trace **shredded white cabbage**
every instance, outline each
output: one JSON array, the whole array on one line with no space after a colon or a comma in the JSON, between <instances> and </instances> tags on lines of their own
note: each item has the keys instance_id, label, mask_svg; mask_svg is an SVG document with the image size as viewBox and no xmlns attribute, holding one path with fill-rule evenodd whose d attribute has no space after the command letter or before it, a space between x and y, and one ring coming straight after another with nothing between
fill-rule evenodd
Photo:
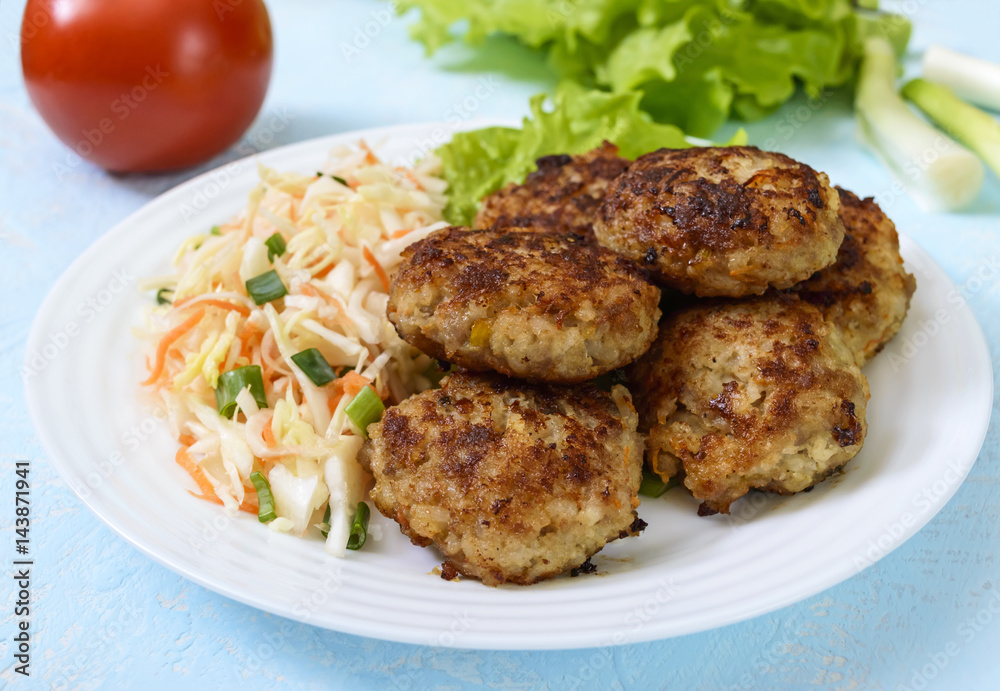
<instances>
[{"instance_id":1,"label":"shredded white cabbage","mask_svg":"<svg viewBox=\"0 0 1000 691\"><path fill-rule=\"evenodd\" d=\"M363 141L357 146L334 149L319 175L282 173L260 165L260 183L250 192L246 208L218 230L186 239L174 258L177 273L145 281L145 288L173 290L172 303L151 309L146 327L135 331L147 344L150 377L145 384L168 412L170 427L182 445L177 458L197 482L204 498L220 503L225 510L258 512L258 497L250 474L260 471L269 482L277 516L270 528L303 535L330 510L326 550L342 557L359 501L363 501L370 479L355 459L362 444L345 412L349 402L368 385L389 405L430 385L426 375L434 362L401 340L386 319L387 284L404 248L442 226L446 184L439 176L441 164L431 155L411 169L394 168L380 161ZM231 420L218 413L215 390L223 373L251 364L261 368L267 407L259 406L248 385L236 397L236 412ZM258 307L247 293L246 281L274 269L289 293L284 297ZM292 355L311 348L318 349L339 377L319 387L292 361ZM285 244L284 254L270 257L267 242L277 232Z\"/></svg>"}]
</instances>

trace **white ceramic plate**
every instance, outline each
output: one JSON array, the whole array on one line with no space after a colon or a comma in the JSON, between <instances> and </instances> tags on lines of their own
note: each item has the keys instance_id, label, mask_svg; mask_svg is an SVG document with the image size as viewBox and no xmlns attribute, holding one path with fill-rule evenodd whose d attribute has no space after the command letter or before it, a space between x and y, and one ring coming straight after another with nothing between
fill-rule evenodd
<instances>
[{"instance_id":1,"label":"white ceramic plate","mask_svg":"<svg viewBox=\"0 0 1000 691\"><path fill-rule=\"evenodd\" d=\"M320 539L304 540L272 532L247 514L231 520L217 507L187 494L190 480L174 462L176 446L162 423L135 402L143 368L130 329L151 297L136 290L136 278L164 274L181 239L222 221L241 208L256 177L255 165L248 159L193 179L156 199L103 236L63 274L38 313L28 342L26 392L33 421L51 461L89 508L133 545L161 564L214 591L269 612L343 632L411 643L497 649L555 649L637 642L700 631L762 614L813 595L851 576L916 533L954 493L975 460L988 426L992 396L991 365L983 333L946 274L912 240L902 237L902 253L919 286L902 333L866 370L871 385L870 432L863 451L842 475L807 493L787 498L752 495L734 505L734 516L697 517L697 502L677 488L658 500L645 499L639 511L650 527L638 538L614 542L595 558L598 575L558 579L530 587L487 588L475 581L447 582L430 573L440 560L433 551L411 546L394 524L375 513L368 546L340 561L325 554ZM444 130L435 126L412 126L337 135L271 151L258 159L280 169L314 171L332 146L364 137L388 157L412 157Z\"/></svg>"}]
</instances>

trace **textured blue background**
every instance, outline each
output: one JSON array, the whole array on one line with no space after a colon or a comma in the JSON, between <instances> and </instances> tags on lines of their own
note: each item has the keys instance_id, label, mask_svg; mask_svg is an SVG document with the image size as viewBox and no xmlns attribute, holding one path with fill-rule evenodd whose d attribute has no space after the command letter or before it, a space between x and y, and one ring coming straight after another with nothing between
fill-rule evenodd
<instances>
[{"instance_id":1,"label":"textured blue background","mask_svg":"<svg viewBox=\"0 0 1000 691\"><path fill-rule=\"evenodd\" d=\"M994 423L979 460L955 497L923 531L871 568L836 587L789 608L741 624L678 639L605 650L529 653L458 651L385 643L299 625L237 604L186 581L139 554L83 508L46 462L26 414L19 372L30 321L48 289L72 259L102 233L156 195L192 175L115 177L70 158L32 110L21 81L15 39L24 2L0 5L0 460L0 505L11 506L11 464L16 458L33 460L34 639L33 678L26 682L12 670L13 594L9 577L1 577L0 684L20 688L271 688L466 688L736 689L791 688L867 689L1000 688L1000 622L990 607L1000 610L1000 435ZM271 0L278 55L271 93L249 141L274 146L356 128L449 118L475 90L483 63L462 48L450 48L429 61L405 33L406 20L393 19L382 28L374 14L385 6L361 0ZM986 269L1000 261L1000 186L992 176L973 210L957 216L925 215L903 196L886 205L897 224L930 251L965 292L987 334L996 367L1000 353L1000 276ZM751 142L772 145L828 171L833 180L868 195L891 189L888 175L855 144L847 99L835 94L817 109L795 102L770 119L750 126ZM1000 6L994 0L909 0L900 4L915 22L915 50L936 41L999 61ZM492 94L465 104L475 116L509 118L525 113L528 96L546 86L547 72L508 43L492 42L492 55L518 65L496 75ZM12 509L2 512L4 564L10 564ZM341 46L354 41L368 26L369 43L348 61ZM273 137L260 136L275 113L288 121ZM55 164L68 165L60 180ZM236 157L234 152L202 168Z\"/></svg>"}]
</instances>

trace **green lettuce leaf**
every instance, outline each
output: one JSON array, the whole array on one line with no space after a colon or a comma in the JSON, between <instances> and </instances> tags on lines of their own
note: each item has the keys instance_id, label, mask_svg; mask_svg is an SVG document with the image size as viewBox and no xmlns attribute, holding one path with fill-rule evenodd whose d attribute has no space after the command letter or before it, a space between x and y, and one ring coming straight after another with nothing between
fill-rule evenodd
<instances>
[{"instance_id":1,"label":"green lettuce leaf","mask_svg":"<svg viewBox=\"0 0 1000 691\"><path fill-rule=\"evenodd\" d=\"M665 27L639 29L619 43L604 65L597 70L597 80L617 92L638 89L646 94L643 105L657 120L675 125L696 136L708 137L732 114L748 119L755 119L769 113L790 98L800 81L812 96L830 86L845 83L850 73L844 69L844 55L852 29L844 22L793 30L784 26L763 23L749 13L732 11L719 14L706 7L693 7L679 20Z\"/></svg>"},{"instance_id":2,"label":"green lettuce leaf","mask_svg":"<svg viewBox=\"0 0 1000 691\"><path fill-rule=\"evenodd\" d=\"M710 137L727 120L734 98L734 87L723 79L721 68L711 68L701 71L694 69L683 71L676 80L668 83L661 80L655 80L642 85L641 91L644 95L641 105L656 121L673 124L694 137Z\"/></svg>"},{"instance_id":3,"label":"green lettuce leaf","mask_svg":"<svg viewBox=\"0 0 1000 691\"><path fill-rule=\"evenodd\" d=\"M399 10L419 9L419 17L410 30L431 52L456 38L476 46L492 34L506 34L543 53L559 74L589 88L597 86L618 94L641 93L640 106L660 122L675 125L694 135L708 138L730 115L748 119L763 117L788 100L800 84L814 98L827 89L849 83L856 73L865 36L877 33L887 36L900 51L908 41L910 24L905 18L855 8L853 0L480 0L402 0Z\"/></svg>"},{"instance_id":4,"label":"green lettuce leaf","mask_svg":"<svg viewBox=\"0 0 1000 691\"><path fill-rule=\"evenodd\" d=\"M401 14L415 8L420 9L420 17L411 27L411 36L423 42L429 54L456 38L452 30L460 23L464 23L462 39L471 45L479 45L491 33L505 33L516 37L530 47L538 48L552 41L562 42L573 51L575 42L582 38L595 44L605 44L621 17L634 25L636 12L642 0L485 0L481 2L469 2L465 0L399 0L397 9Z\"/></svg>"},{"instance_id":5,"label":"green lettuce leaf","mask_svg":"<svg viewBox=\"0 0 1000 691\"><path fill-rule=\"evenodd\" d=\"M507 170L503 164L513 156L522 135L521 129L501 127L490 127L472 131L455 133L449 142L435 150L441 160L445 178L449 184L449 197L444 213L445 218L454 225L469 225L478 209L480 199L508 182Z\"/></svg>"},{"instance_id":6,"label":"green lettuce leaf","mask_svg":"<svg viewBox=\"0 0 1000 691\"><path fill-rule=\"evenodd\" d=\"M435 150L443 162L444 176L450 186L445 218L454 225L470 225L481 198L510 182L521 182L535 167L536 158L552 154L577 154L598 147L605 139L617 144L623 156L632 158L662 147L678 148L690 146L682 131L673 126L656 123L638 107L643 94L636 92L614 94L597 90L588 90L572 82L564 82L550 98L543 94L531 98L531 116L524 118L521 129L494 127L454 134L450 142Z\"/></svg>"},{"instance_id":7,"label":"green lettuce leaf","mask_svg":"<svg viewBox=\"0 0 1000 691\"><path fill-rule=\"evenodd\" d=\"M808 25L839 23L850 18L854 11L851 0L754 0L748 4L748 9L759 19L766 22L783 24L792 28L798 28Z\"/></svg>"}]
</instances>

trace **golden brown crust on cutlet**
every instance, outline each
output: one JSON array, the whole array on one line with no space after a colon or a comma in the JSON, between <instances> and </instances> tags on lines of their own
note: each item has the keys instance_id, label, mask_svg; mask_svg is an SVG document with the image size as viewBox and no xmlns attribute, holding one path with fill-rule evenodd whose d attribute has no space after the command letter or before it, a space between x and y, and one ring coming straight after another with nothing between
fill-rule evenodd
<instances>
[{"instance_id":1,"label":"golden brown crust on cutlet","mask_svg":"<svg viewBox=\"0 0 1000 691\"><path fill-rule=\"evenodd\" d=\"M915 278L905 270L899 251L899 239L894 225L872 198L861 199L849 191L837 187L840 199L840 215L847 231L834 264L788 290L823 311L825 317L840 328L845 341L855 354L858 364L862 365L876 355L898 331L907 313L916 285Z\"/></svg>"},{"instance_id":2,"label":"golden brown crust on cutlet","mask_svg":"<svg viewBox=\"0 0 1000 691\"><path fill-rule=\"evenodd\" d=\"M628 165L628 161L618 155L618 148L607 141L600 147L578 156L560 155L545 156L537 160L537 170L528 175L524 183L519 185L512 183L483 199L473 225L477 229L497 227L518 228L557 233L578 233L592 240L592 226L602 202L605 189Z\"/></svg>"},{"instance_id":3,"label":"golden brown crust on cutlet","mask_svg":"<svg viewBox=\"0 0 1000 691\"><path fill-rule=\"evenodd\" d=\"M376 478L372 499L383 514L398 521L402 530L416 545L434 544L456 571L493 586L503 583L530 584L578 566L609 541L631 533L641 475L641 439L635 432L636 416L626 389L620 386L608 394L589 384L570 387L536 386L498 376L459 373L447 378L442 389L425 391L386 411L381 422L371 426L359 459Z\"/></svg>"},{"instance_id":4,"label":"golden brown crust on cutlet","mask_svg":"<svg viewBox=\"0 0 1000 691\"><path fill-rule=\"evenodd\" d=\"M815 308L792 297L780 296L736 301L706 300L666 317L653 348L630 369L630 381L640 415L640 432L648 432L646 459L651 468L665 479L684 471L684 483L703 504L702 513L728 512L730 503L753 488L782 493L801 492L843 465L861 449L866 432L867 381L837 331Z\"/></svg>"},{"instance_id":5,"label":"golden brown crust on cutlet","mask_svg":"<svg viewBox=\"0 0 1000 691\"><path fill-rule=\"evenodd\" d=\"M531 380L569 383L586 380L629 363L646 350L655 336L660 292L635 263L600 247L586 244L579 236L502 230L470 231L455 227L438 231L404 250L402 263L391 284L387 313L401 337L430 355L474 371L494 371Z\"/></svg>"},{"instance_id":6,"label":"golden brown crust on cutlet","mask_svg":"<svg viewBox=\"0 0 1000 691\"><path fill-rule=\"evenodd\" d=\"M845 232L837 214L839 202L825 175L784 155L744 146L657 150L638 158L608 189L594 229L598 242L645 265L660 284L701 296L744 296L764 293L770 287L787 288L832 263Z\"/></svg>"}]
</instances>

